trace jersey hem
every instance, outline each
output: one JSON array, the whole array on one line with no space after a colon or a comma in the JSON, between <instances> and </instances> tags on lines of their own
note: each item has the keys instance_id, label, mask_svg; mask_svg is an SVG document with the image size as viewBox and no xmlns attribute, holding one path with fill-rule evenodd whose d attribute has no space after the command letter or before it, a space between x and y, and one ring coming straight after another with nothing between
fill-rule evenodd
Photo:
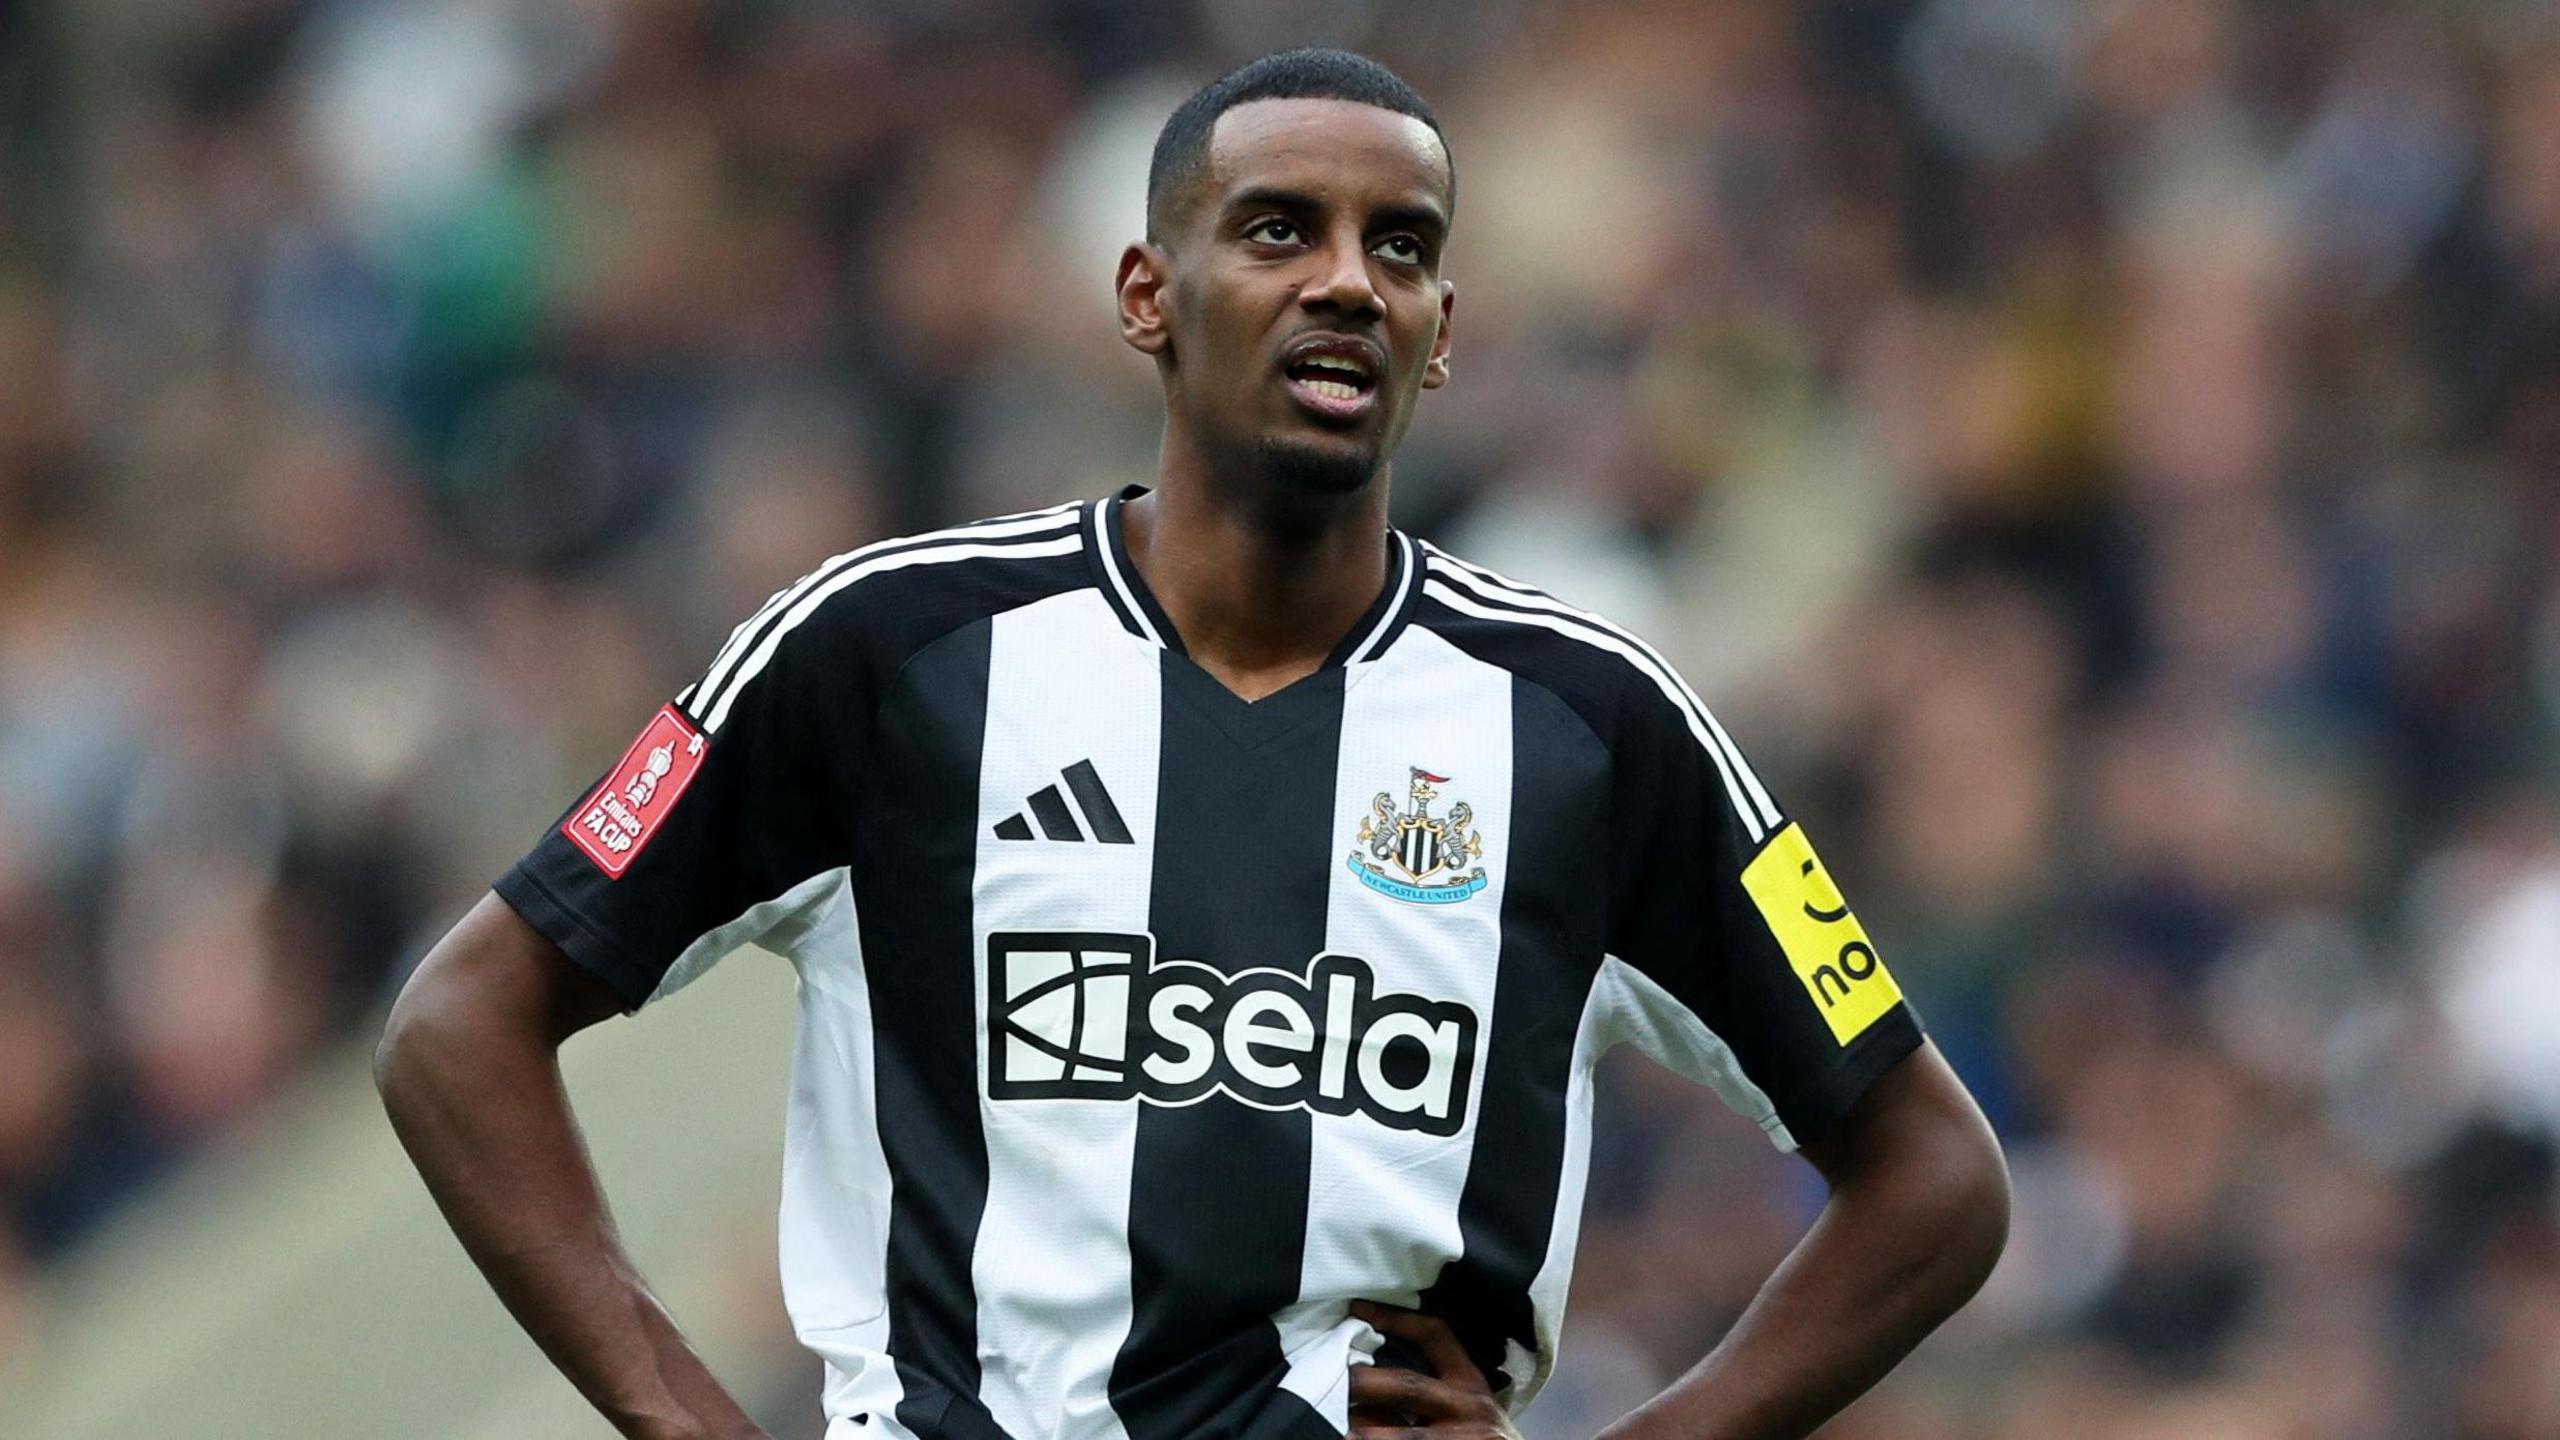
<instances>
[{"instance_id":1,"label":"jersey hem","mask_svg":"<svg viewBox=\"0 0 2560 1440\"><path fill-rule=\"evenodd\" d=\"M1812 1100L1778 1116L1797 1149L1827 1134L1882 1076L1920 1047L1927 1036L1906 999L1881 1018L1849 1047L1844 1063L1823 1083L1821 1093Z\"/></svg>"},{"instance_id":2,"label":"jersey hem","mask_svg":"<svg viewBox=\"0 0 2560 1440\"><path fill-rule=\"evenodd\" d=\"M604 982L624 1004L625 1014L637 1011L656 991L660 978L646 976L646 969L608 932L552 893L539 877L519 863L503 874L492 886L494 892L540 933L555 943L572 961Z\"/></svg>"}]
</instances>

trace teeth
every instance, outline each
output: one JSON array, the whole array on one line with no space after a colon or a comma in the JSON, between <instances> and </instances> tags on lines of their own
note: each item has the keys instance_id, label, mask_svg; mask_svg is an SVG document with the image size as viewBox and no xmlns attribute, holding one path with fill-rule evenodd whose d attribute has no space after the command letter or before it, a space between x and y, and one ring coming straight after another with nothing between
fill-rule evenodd
<instances>
[{"instance_id":1,"label":"teeth","mask_svg":"<svg viewBox=\"0 0 2560 1440\"><path fill-rule=\"evenodd\" d=\"M1324 379L1308 379L1300 382L1308 389L1319 395L1338 400L1354 400L1361 393L1358 387L1349 383Z\"/></svg>"}]
</instances>

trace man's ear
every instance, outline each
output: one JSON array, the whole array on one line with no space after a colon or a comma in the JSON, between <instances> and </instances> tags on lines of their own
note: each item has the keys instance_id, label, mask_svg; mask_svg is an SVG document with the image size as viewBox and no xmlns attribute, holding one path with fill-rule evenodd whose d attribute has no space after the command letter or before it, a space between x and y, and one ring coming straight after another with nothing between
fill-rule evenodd
<instances>
[{"instance_id":1,"label":"man's ear","mask_svg":"<svg viewBox=\"0 0 2560 1440\"><path fill-rule=\"evenodd\" d=\"M1169 258L1163 249L1147 241L1126 246L1118 264L1116 283L1117 312L1123 340L1141 353L1162 358L1170 347L1169 321L1163 305L1170 280Z\"/></svg>"},{"instance_id":2,"label":"man's ear","mask_svg":"<svg viewBox=\"0 0 2560 1440\"><path fill-rule=\"evenodd\" d=\"M1454 284L1444 279L1440 284L1440 323L1422 381L1423 389L1435 389L1447 384L1449 377L1449 359L1451 344L1451 321L1454 304Z\"/></svg>"}]
</instances>

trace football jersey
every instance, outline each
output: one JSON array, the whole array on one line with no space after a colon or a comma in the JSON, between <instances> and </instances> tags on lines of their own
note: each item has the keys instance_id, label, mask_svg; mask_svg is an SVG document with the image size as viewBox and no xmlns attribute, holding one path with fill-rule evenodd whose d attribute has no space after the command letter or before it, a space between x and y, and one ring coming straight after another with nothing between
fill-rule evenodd
<instances>
[{"instance_id":1,"label":"football jersey","mask_svg":"<svg viewBox=\"0 0 2560 1440\"><path fill-rule=\"evenodd\" d=\"M1921 1038L1915 1018L1810 845L1697 697L1652 648L1608 622L1392 531L1385 588L1320 670L1258 701L1245 702L1191 660L1123 548L1119 520L1130 493L853 550L774 595L496 888L525 918L637 1009L748 941L790 959L799 984L782 1187L780 1269L798 1338L825 1361L830 1436L1176 1440L1343 1435L1349 1368L1379 1341L1346 1307L1361 1297L1442 1314L1516 1410L1552 1369L1588 1165L1593 1064L1623 1042L1708 1086L1785 1148L1820 1133Z\"/></svg>"}]
</instances>

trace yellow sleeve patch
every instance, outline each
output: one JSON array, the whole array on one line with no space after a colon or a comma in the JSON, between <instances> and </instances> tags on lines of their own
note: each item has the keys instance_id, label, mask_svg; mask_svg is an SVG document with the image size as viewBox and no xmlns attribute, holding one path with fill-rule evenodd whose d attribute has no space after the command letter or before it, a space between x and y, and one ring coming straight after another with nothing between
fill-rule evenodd
<instances>
[{"instance_id":1,"label":"yellow sleeve patch","mask_svg":"<svg viewBox=\"0 0 2560 1440\"><path fill-rule=\"evenodd\" d=\"M1742 872L1741 879L1805 989L1820 1008L1837 1042L1845 1047L1902 998L1897 984L1883 965L1867 935L1798 826L1790 822Z\"/></svg>"}]
</instances>

